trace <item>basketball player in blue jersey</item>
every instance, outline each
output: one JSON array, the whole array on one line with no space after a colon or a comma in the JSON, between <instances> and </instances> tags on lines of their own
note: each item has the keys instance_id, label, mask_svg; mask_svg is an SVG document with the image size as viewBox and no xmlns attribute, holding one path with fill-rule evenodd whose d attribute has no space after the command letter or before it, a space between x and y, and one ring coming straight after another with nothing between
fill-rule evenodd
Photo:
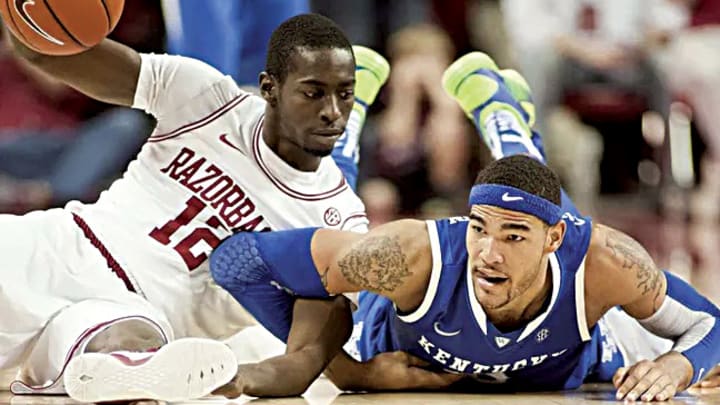
<instances>
[{"instance_id":1,"label":"basketball player in blue jersey","mask_svg":"<svg viewBox=\"0 0 720 405\"><path fill-rule=\"evenodd\" d=\"M545 159L539 137L530 130L534 113L526 84L515 72L499 71L486 55L475 53L460 59L447 70L443 85L473 120L497 160L482 171L469 195L470 216L433 221L404 220L388 223L363 234L313 228L260 234L238 234L225 241L211 256L211 271L216 281L230 291L255 317L277 336L287 336L289 326L278 317L277 309L295 296L318 297L363 290L355 317L355 332L349 350L365 363L382 353L402 351L421 358L435 369L466 375L478 381L501 383L515 390L574 389L589 380L612 381L617 388L617 399L666 400L703 378L720 360L720 310L672 273L660 271L644 248L630 236L580 215L562 191L557 176L541 162ZM353 363L340 353L325 372L342 389L379 389L363 380L363 363Z\"/></svg>"}]
</instances>

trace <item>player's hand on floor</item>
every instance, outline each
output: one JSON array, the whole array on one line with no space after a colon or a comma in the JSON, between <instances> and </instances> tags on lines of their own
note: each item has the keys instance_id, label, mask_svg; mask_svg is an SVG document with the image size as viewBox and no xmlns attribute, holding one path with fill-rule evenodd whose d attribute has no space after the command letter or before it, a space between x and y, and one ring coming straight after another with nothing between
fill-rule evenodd
<instances>
[{"instance_id":1,"label":"player's hand on floor","mask_svg":"<svg viewBox=\"0 0 720 405\"><path fill-rule=\"evenodd\" d=\"M424 389L441 389L447 387L463 378L463 375L431 371L424 369L429 363L421 359L400 351L395 352L381 353L369 360L372 364L372 370L378 370L378 375L369 377L373 379L373 388L380 390L401 390Z\"/></svg>"},{"instance_id":2,"label":"player's hand on floor","mask_svg":"<svg viewBox=\"0 0 720 405\"><path fill-rule=\"evenodd\" d=\"M665 401L674 397L683 378L683 370L674 369L664 362L643 360L630 367L621 367L615 374L613 378L613 384L617 389L616 398L619 400L627 400L631 401L640 400L644 402L657 401Z\"/></svg>"},{"instance_id":3,"label":"player's hand on floor","mask_svg":"<svg viewBox=\"0 0 720 405\"><path fill-rule=\"evenodd\" d=\"M223 386L213 391L212 395L224 396L229 399L239 398L243 393L243 388L244 382L241 376L241 373L237 373L235 377L229 382Z\"/></svg>"}]
</instances>

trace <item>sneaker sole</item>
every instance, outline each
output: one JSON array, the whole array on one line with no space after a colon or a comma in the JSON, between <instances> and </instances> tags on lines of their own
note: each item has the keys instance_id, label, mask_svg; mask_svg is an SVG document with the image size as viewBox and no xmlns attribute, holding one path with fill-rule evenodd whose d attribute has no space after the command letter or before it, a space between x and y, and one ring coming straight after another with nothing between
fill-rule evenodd
<instances>
[{"instance_id":1,"label":"sneaker sole","mask_svg":"<svg viewBox=\"0 0 720 405\"><path fill-rule=\"evenodd\" d=\"M133 366L127 365L120 360L110 355L97 353L85 353L71 360L64 373L64 385L69 396L76 400L86 402L112 401L142 399L169 401L183 401L203 397L232 380L237 373L237 363L234 353L224 343L203 339L188 338L172 342L162 347L145 363Z\"/></svg>"}]
</instances>

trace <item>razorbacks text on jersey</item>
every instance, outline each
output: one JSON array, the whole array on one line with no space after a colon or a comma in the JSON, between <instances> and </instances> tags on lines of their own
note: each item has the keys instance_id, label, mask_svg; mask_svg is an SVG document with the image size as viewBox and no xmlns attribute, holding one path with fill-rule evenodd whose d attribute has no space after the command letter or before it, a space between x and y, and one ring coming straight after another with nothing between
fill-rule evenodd
<instances>
[{"instance_id":1,"label":"razorbacks text on jersey","mask_svg":"<svg viewBox=\"0 0 720 405\"><path fill-rule=\"evenodd\" d=\"M247 324L248 316L230 295L213 283L208 271L207 258L211 250L235 231L256 231L318 226L347 230L364 231L368 228L363 205L350 187L331 157L324 158L316 172L301 172L288 165L265 144L262 137L265 103L263 99L239 89L233 80L202 62L182 57L163 55L142 55L141 70L133 107L143 109L157 118L157 127L121 179L117 180L94 204L71 203L67 206L90 237L102 247L116 265L115 273L124 276L126 285L166 313L177 336L206 336L220 339L229 337Z\"/></svg>"},{"instance_id":2,"label":"razorbacks text on jersey","mask_svg":"<svg viewBox=\"0 0 720 405\"><path fill-rule=\"evenodd\" d=\"M603 361L623 361L620 355L610 359L602 359L602 341L605 335L597 325L587 328L584 300L584 261L590 240L592 225L590 218L581 216L563 194L567 232L559 250L550 256L549 264L552 275L552 292L543 312L520 329L502 333L490 323L474 294L465 242L468 218L460 217L427 222L432 249L433 266L426 294L420 306L412 313L398 314L389 299L370 293L361 293L358 311L354 315L356 341L346 347L350 353L364 361L381 352L402 350L429 361L433 367L474 376L479 382L504 383L506 388L529 390L566 389L578 387L590 375L598 371L597 366Z\"/></svg>"}]
</instances>

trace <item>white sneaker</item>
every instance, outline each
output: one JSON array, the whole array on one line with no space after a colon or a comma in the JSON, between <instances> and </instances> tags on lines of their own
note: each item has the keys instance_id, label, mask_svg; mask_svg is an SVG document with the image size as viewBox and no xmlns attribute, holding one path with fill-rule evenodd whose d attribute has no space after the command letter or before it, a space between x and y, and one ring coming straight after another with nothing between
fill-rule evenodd
<instances>
[{"instance_id":1,"label":"white sneaker","mask_svg":"<svg viewBox=\"0 0 720 405\"><path fill-rule=\"evenodd\" d=\"M237 373L237 360L230 348L221 342L207 339L193 338L185 338L168 343L155 352L114 352L109 354L95 353L85 353L74 358L69 363L63 375L65 388L69 396L77 401L92 402L146 399L165 401L183 401L203 397L232 380Z\"/></svg>"}]
</instances>

